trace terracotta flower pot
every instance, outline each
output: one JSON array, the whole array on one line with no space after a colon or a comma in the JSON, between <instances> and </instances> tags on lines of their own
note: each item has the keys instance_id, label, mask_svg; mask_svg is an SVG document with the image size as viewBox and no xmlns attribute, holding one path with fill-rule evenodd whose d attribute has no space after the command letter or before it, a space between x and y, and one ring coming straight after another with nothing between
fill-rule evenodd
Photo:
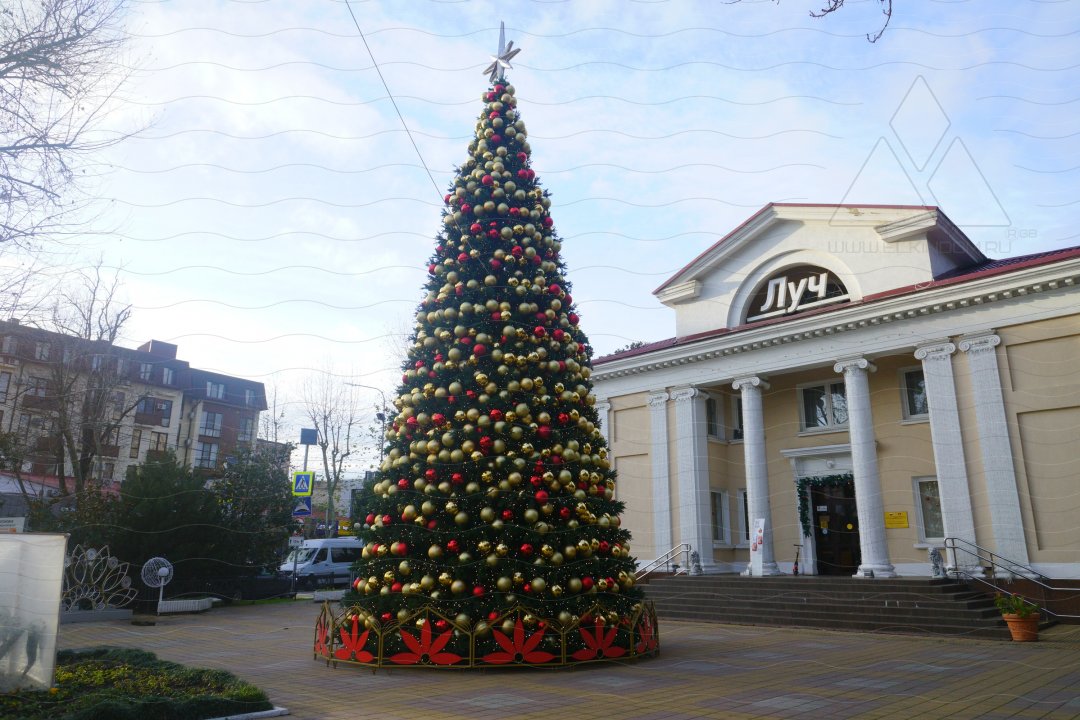
<instances>
[{"instance_id":1,"label":"terracotta flower pot","mask_svg":"<svg viewBox=\"0 0 1080 720\"><path fill-rule=\"evenodd\" d=\"M1036 613L1028 617L1024 617L1014 614L1003 614L1002 616L1009 628L1013 641L1020 642L1033 642L1038 640L1038 627L1039 617Z\"/></svg>"}]
</instances>

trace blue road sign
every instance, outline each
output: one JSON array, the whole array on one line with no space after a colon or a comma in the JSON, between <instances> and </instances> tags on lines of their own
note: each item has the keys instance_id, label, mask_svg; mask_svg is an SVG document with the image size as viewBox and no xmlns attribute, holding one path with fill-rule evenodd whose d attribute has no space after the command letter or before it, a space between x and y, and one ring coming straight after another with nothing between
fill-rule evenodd
<instances>
[{"instance_id":1,"label":"blue road sign","mask_svg":"<svg viewBox=\"0 0 1080 720\"><path fill-rule=\"evenodd\" d=\"M295 502L294 508L292 513L293 517L307 517L312 515L312 499L310 496L294 498Z\"/></svg>"},{"instance_id":2,"label":"blue road sign","mask_svg":"<svg viewBox=\"0 0 1080 720\"><path fill-rule=\"evenodd\" d=\"M310 471L299 471L292 474L292 494L295 496L311 496L313 490L314 472Z\"/></svg>"}]
</instances>

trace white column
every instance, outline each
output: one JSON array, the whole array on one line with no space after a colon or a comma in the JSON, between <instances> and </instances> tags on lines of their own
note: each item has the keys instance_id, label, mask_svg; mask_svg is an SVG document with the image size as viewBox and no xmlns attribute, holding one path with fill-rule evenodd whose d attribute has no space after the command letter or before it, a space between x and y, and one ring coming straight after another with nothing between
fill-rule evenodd
<instances>
[{"instance_id":1,"label":"white column","mask_svg":"<svg viewBox=\"0 0 1080 720\"><path fill-rule=\"evenodd\" d=\"M680 542L689 543L699 554L702 568L705 572L716 571L713 556L710 506L705 398L700 391L692 387L683 387L672 390L671 397L676 403L676 421L680 526Z\"/></svg>"},{"instance_id":2,"label":"white column","mask_svg":"<svg viewBox=\"0 0 1080 720\"><path fill-rule=\"evenodd\" d=\"M863 357L838 361L834 366L835 372L844 374L851 452L859 528L861 562L855 577L897 577L889 558L884 519L884 507L879 472L867 372L877 369Z\"/></svg>"},{"instance_id":3,"label":"white column","mask_svg":"<svg viewBox=\"0 0 1080 720\"><path fill-rule=\"evenodd\" d=\"M1018 490L996 350L1001 341L998 335L991 333L975 336L964 336L959 343L960 350L966 353L970 370L982 463L991 518L996 553L1009 560L1023 564L1029 564Z\"/></svg>"},{"instance_id":4,"label":"white column","mask_svg":"<svg viewBox=\"0 0 1080 720\"><path fill-rule=\"evenodd\" d=\"M953 343L945 341L919 346L914 354L922 363L928 406L935 465L941 503L941 509L945 536L958 538L971 543L975 542L974 523L952 365L952 356L957 349ZM949 563L955 563L957 558L949 558Z\"/></svg>"},{"instance_id":5,"label":"white column","mask_svg":"<svg viewBox=\"0 0 1080 720\"><path fill-rule=\"evenodd\" d=\"M754 520L763 518L765 522L763 545L760 550L762 561L761 575L776 575L781 574L775 560L767 461L763 412L762 391L770 386L758 376L737 378L731 386L741 393L743 424L743 443L748 511L752 534ZM753 574L749 563L743 574L748 575Z\"/></svg>"},{"instance_id":6,"label":"white column","mask_svg":"<svg viewBox=\"0 0 1080 720\"><path fill-rule=\"evenodd\" d=\"M650 409L651 431L650 453L653 479L652 486L652 506L655 544L654 553L658 557L673 547L670 500L669 449L667 402L669 395L663 391L653 391L648 396L648 405Z\"/></svg>"},{"instance_id":7,"label":"white column","mask_svg":"<svg viewBox=\"0 0 1080 720\"><path fill-rule=\"evenodd\" d=\"M599 428L605 441L605 445L610 449L611 445L610 418L610 413L611 405L607 398L597 398L594 407L596 409L600 423Z\"/></svg>"}]
</instances>

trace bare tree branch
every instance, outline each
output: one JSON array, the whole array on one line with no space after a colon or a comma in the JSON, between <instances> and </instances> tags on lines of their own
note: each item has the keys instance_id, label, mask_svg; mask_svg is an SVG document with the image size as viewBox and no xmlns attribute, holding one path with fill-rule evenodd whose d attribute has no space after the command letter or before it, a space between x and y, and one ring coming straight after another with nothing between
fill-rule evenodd
<instances>
[{"instance_id":1,"label":"bare tree branch","mask_svg":"<svg viewBox=\"0 0 1080 720\"><path fill-rule=\"evenodd\" d=\"M88 156L125 138L123 133L106 135L95 132L114 104L112 99L127 77L119 62L125 39L121 24L125 8L125 0L13 0L0 9L0 245L11 244L30 249L62 229L68 216L86 204L77 197L76 169Z\"/></svg>"}]
</instances>

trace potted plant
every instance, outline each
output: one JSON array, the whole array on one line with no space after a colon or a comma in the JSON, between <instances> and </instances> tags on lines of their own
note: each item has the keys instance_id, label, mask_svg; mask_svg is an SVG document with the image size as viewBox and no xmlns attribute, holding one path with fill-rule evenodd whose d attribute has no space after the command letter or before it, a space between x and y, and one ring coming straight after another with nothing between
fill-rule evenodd
<instances>
[{"instance_id":1,"label":"potted plant","mask_svg":"<svg viewBox=\"0 0 1080 720\"><path fill-rule=\"evenodd\" d=\"M1018 594L1008 594L996 593L995 604L1001 613L1009 628L1013 641L1028 642L1036 641L1038 636L1039 607Z\"/></svg>"}]
</instances>

